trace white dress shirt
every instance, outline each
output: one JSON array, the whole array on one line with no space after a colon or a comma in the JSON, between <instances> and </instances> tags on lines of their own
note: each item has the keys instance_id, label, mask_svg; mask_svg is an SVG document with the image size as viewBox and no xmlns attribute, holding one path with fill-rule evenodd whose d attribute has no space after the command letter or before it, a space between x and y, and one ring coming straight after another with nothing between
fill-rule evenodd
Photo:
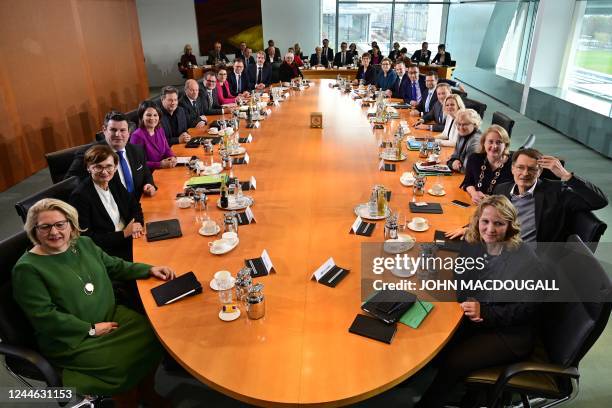
<instances>
[{"instance_id":1,"label":"white dress shirt","mask_svg":"<svg viewBox=\"0 0 612 408\"><path fill-rule=\"evenodd\" d=\"M94 182L94 186L105 208L115 227L115 231L122 231L125 227L124 221L121 218L118 207L110 190L111 189L105 190L100 187Z\"/></svg>"},{"instance_id":2,"label":"white dress shirt","mask_svg":"<svg viewBox=\"0 0 612 408\"><path fill-rule=\"evenodd\" d=\"M455 125L455 119L448 115L447 114L445 121L445 126L443 132L436 138L442 146L446 146L455 147L456 143L458 139L458 133L457 128Z\"/></svg>"}]
</instances>

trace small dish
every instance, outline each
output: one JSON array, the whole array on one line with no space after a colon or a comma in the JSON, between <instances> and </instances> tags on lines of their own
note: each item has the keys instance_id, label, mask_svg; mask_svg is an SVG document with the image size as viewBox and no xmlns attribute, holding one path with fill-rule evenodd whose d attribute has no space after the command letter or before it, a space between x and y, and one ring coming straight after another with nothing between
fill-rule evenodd
<instances>
[{"instance_id":1,"label":"small dish","mask_svg":"<svg viewBox=\"0 0 612 408\"><path fill-rule=\"evenodd\" d=\"M387 239L383 245L385 252L393 254L399 254L407 251L413 248L417 239L409 235L405 234L401 234L395 239Z\"/></svg>"},{"instance_id":2,"label":"small dish","mask_svg":"<svg viewBox=\"0 0 612 408\"><path fill-rule=\"evenodd\" d=\"M214 232L205 233L207 232L205 232L203 227L199 229L198 233L201 235L206 236L212 236L216 235L220 232L220 228L221 229L219 225L216 225Z\"/></svg>"},{"instance_id":3,"label":"small dish","mask_svg":"<svg viewBox=\"0 0 612 408\"><path fill-rule=\"evenodd\" d=\"M230 156L242 155L242 154L246 153L246 148L240 146L235 149L231 150L228 151L228 152Z\"/></svg>"},{"instance_id":4,"label":"small dish","mask_svg":"<svg viewBox=\"0 0 612 408\"><path fill-rule=\"evenodd\" d=\"M212 127L214 128L209 128L207 133L210 135L218 135L219 131L218 128L216 128Z\"/></svg>"},{"instance_id":5,"label":"small dish","mask_svg":"<svg viewBox=\"0 0 612 408\"><path fill-rule=\"evenodd\" d=\"M405 186L410 187L408 186L413 186L415 181L415 178L401 177L400 179L400 183Z\"/></svg>"},{"instance_id":6,"label":"small dish","mask_svg":"<svg viewBox=\"0 0 612 408\"><path fill-rule=\"evenodd\" d=\"M217 201L218 208L225 210L238 210L245 209L250 206L254 204L254 199L249 196L243 195L239 201L236 201L236 198L232 195L228 197L228 206L225 208L221 207L220 202L220 197Z\"/></svg>"},{"instance_id":7,"label":"small dish","mask_svg":"<svg viewBox=\"0 0 612 408\"><path fill-rule=\"evenodd\" d=\"M407 159L407 155L406 154L402 152L401 155L402 156L398 159L395 153L390 154L383 152L384 153L380 153L379 157L382 159L389 161L402 161Z\"/></svg>"},{"instance_id":8,"label":"small dish","mask_svg":"<svg viewBox=\"0 0 612 408\"><path fill-rule=\"evenodd\" d=\"M446 195L446 192L443 190L441 190L443 191L437 194L431 189L429 189L428 191L428 195L429 194L433 196L442 196Z\"/></svg>"},{"instance_id":9,"label":"small dish","mask_svg":"<svg viewBox=\"0 0 612 408\"><path fill-rule=\"evenodd\" d=\"M235 312L231 313L226 313L221 310L218 315L221 320L228 322L236 320L241 314L240 309L237 309Z\"/></svg>"},{"instance_id":10,"label":"small dish","mask_svg":"<svg viewBox=\"0 0 612 408\"><path fill-rule=\"evenodd\" d=\"M216 291L220 290L216 282L217 282L215 278L211 279L210 284L209 283L210 288ZM232 285L228 288L226 289L230 289L234 287L236 278L232 277L230 278L231 284ZM226 312L225 314L227 314Z\"/></svg>"},{"instance_id":11,"label":"small dish","mask_svg":"<svg viewBox=\"0 0 612 408\"><path fill-rule=\"evenodd\" d=\"M367 202L363 204L358 204L354 209L355 214L359 216L363 219L375 220L379 220L387 218L389 216L390 212L389 208L387 208L384 215L381 215L371 216L369 212L368 206Z\"/></svg>"},{"instance_id":12,"label":"small dish","mask_svg":"<svg viewBox=\"0 0 612 408\"><path fill-rule=\"evenodd\" d=\"M427 224L424 226L420 228L418 228L411 222L407 224L407 226L408 228L416 232L423 232L428 230L429 229L429 225Z\"/></svg>"},{"instance_id":13,"label":"small dish","mask_svg":"<svg viewBox=\"0 0 612 408\"><path fill-rule=\"evenodd\" d=\"M237 239L233 242L232 242L223 239L212 241L215 242L222 241L225 245L222 246L222 248L215 248L214 246L210 246L209 248L211 253L217 255L221 255L229 252L235 248L238 244L239 243L239 239Z\"/></svg>"}]
</instances>

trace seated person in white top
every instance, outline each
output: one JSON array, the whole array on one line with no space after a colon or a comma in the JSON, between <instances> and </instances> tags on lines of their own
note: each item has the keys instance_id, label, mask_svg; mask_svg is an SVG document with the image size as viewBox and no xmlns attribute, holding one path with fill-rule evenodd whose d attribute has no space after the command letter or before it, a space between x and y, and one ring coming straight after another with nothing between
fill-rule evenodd
<instances>
[{"instance_id":1,"label":"seated person in white top","mask_svg":"<svg viewBox=\"0 0 612 408\"><path fill-rule=\"evenodd\" d=\"M458 132L457 127L455 124L455 116L458 111L466 108L460 96L456 94L450 94L444 101L443 110L445 117L445 123L443 132L436 136L436 140L443 146L455 147L458 137Z\"/></svg>"}]
</instances>

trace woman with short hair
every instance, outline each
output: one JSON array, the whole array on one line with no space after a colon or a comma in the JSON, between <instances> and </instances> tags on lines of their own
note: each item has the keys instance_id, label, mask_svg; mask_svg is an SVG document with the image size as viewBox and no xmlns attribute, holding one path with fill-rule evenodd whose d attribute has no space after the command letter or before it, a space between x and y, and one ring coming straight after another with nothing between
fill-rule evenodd
<instances>
[{"instance_id":1,"label":"woman with short hair","mask_svg":"<svg viewBox=\"0 0 612 408\"><path fill-rule=\"evenodd\" d=\"M139 120L139 127L132 133L129 143L142 146L145 152L147 167L152 170L163 168L171 168L176 166L176 157L170 148L163 128L161 124L162 113L158 106L153 102L148 100L142 102L139 107L137 112Z\"/></svg>"},{"instance_id":2,"label":"woman with short hair","mask_svg":"<svg viewBox=\"0 0 612 408\"><path fill-rule=\"evenodd\" d=\"M475 110L471 109L461 109L456 114L455 125L457 128L458 139L453 153L446 164L453 170L457 172L464 172L471 154L477 151L481 135L479 128L481 124L481 118Z\"/></svg>"},{"instance_id":3,"label":"woman with short hair","mask_svg":"<svg viewBox=\"0 0 612 408\"><path fill-rule=\"evenodd\" d=\"M230 105L236 103L236 96L231 93L228 80L227 81L228 75L226 68L220 68L216 74L217 80L216 88L219 101L219 104L224 105Z\"/></svg>"},{"instance_id":4,"label":"woman with short hair","mask_svg":"<svg viewBox=\"0 0 612 408\"><path fill-rule=\"evenodd\" d=\"M379 90L384 91L392 89L395 82L397 78L397 74L395 72L392 68L392 61L388 58L384 58L381 63L381 69L378 74L376 78L376 85Z\"/></svg>"},{"instance_id":5,"label":"woman with short hair","mask_svg":"<svg viewBox=\"0 0 612 408\"><path fill-rule=\"evenodd\" d=\"M359 67L356 76L356 78L353 82L355 85L359 83L359 80L364 80L365 85L375 85L376 81L376 72L374 67L370 64L371 58L370 53L366 52L362 54L361 59L362 64Z\"/></svg>"},{"instance_id":6,"label":"woman with short hair","mask_svg":"<svg viewBox=\"0 0 612 408\"><path fill-rule=\"evenodd\" d=\"M451 94L444 100L443 107L443 111L446 116L443 132L436 136L437 141L443 146L455 147L458 139L458 131L456 126L456 115L458 111L465 109L465 106L460 96L456 94Z\"/></svg>"}]
</instances>

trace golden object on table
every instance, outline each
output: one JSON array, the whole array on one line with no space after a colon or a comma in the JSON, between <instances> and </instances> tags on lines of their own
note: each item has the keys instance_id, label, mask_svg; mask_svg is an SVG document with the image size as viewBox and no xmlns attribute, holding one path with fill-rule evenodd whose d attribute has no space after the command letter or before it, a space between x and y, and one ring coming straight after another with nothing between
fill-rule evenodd
<instances>
[{"instance_id":1,"label":"golden object on table","mask_svg":"<svg viewBox=\"0 0 612 408\"><path fill-rule=\"evenodd\" d=\"M311 112L310 117L310 127L313 128L322 128L323 121L322 116L322 112Z\"/></svg>"}]
</instances>

